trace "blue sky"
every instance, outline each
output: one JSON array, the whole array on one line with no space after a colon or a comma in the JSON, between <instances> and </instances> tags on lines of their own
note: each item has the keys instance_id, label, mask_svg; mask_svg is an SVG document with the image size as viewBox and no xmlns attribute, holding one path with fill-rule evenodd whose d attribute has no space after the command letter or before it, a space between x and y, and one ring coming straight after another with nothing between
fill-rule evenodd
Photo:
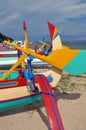
<instances>
[{"instance_id":1,"label":"blue sky","mask_svg":"<svg viewBox=\"0 0 86 130\"><path fill-rule=\"evenodd\" d=\"M0 32L15 39L22 40L23 40L23 33L22 24L24 20L25 20L27 24L27 28L29 39L34 41L40 38L41 41L43 35L45 38L46 41L48 39L45 37L49 35L48 25L47 27L47 21L49 21L57 26L62 39L63 40L67 39L67 38L71 40L71 39L80 40L86 40L86 0L13 0L1 0L0 3Z\"/></svg>"}]
</instances>

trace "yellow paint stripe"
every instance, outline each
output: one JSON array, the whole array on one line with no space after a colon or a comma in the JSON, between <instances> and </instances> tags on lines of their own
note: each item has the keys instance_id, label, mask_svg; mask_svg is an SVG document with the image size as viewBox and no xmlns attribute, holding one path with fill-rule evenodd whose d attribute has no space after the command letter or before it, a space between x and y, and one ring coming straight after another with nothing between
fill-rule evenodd
<instances>
[{"instance_id":1,"label":"yellow paint stripe","mask_svg":"<svg viewBox=\"0 0 86 130\"><path fill-rule=\"evenodd\" d=\"M53 59L50 61L52 62L51 65L53 65L58 68L61 69L63 69L65 65L66 65L78 54L80 50L72 50L67 48L63 49L65 48L61 49L55 51L49 56L47 60Z\"/></svg>"},{"instance_id":2,"label":"yellow paint stripe","mask_svg":"<svg viewBox=\"0 0 86 130\"><path fill-rule=\"evenodd\" d=\"M24 35L26 48L29 48L29 44L27 35L27 31L28 30L24 29Z\"/></svg>"},{"instance_id":3,"label":"yellow paint stripe","mask_svg":"<svg viewBox=\"0 0 86 130\"><path fill-rule=\"evenodd\" d=\"M58 28L55 28L53 36L53 40L58 30L56 29Z\"/></svg>"},{"instance_id":4,"label":"yellow paint stripe","mask_svg":"<svg viewBox=\"0 0 86 130\"><path fill-rule=\"evenodd\" d=\"M16 67L23 61L26 56L27 58L27 54L23 54L13 66L1 77L3 78L0 78L0 80L4 80L13 70L15 70Z\"/></svg>"}]
</instances>

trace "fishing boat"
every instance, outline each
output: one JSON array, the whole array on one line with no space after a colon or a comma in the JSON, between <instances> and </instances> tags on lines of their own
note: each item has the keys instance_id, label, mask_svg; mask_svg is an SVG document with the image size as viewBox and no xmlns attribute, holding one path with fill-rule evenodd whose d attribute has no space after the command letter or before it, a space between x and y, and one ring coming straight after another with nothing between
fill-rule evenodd
<instances>
[{"instance_id":1,"label":"fishing boat","mask_svg":"<svg viewBox=\"0 0 86 130\"><path fill-rule=\"evenodd\" d=\"M39 91L37 92L32 92L27 89L26 85L24 86L12 87L12 85L11 83L11 87L5 88L0 89L0 111L4 111L18 107L26 105L32 103L41 99L42 97L44 102L44 106L45 106L49 121L49 128L51 128L51 130L59 130L59 126L62 130L64 130L64 128L60 114L57 104L57 101L49 83L45 76L41 75L37 75L39 76L35 76L34 79L37 87L38 84ZM5 85L7 86L7 82ZM22 80L21 78L20 80Z\"/></svg>"},{"instance_id":2,"label":"fishing boat","mask_svg":"<svg viewBox=\"0 0 86 130\"><path fill-rule=\"evenodd\" d=\"M32 58L29 54L29 61L27 58L27 69L24 63L24 60L28 55L24 53L23 55L19 54L18 61L3 75L0 79L0 112L4 111L18 107L26 105L34 102L43 98L45 108L48 116L49 124L49 129L54 130L59 130L59 126L62 130L64 130L64 128L60 114L57 103L57 101L48 80L44 75L40 74L38 74L34 75L32 71L32 65L31 67ZM19 64L21 65L19 69L18 67L19 76L15 79L6 80L6 77L17 68ZM26 27L24 25L25 40L27 44L27 42ZM28 45L25 47L28 48ZM39 53L38 55L40 55Z\"/></svg>"},{"instance_id":3,"label":"fishing boat","mask_svg":"<svg viewBox=\"0 0 86 130\"><path fill-rule=\"evenodd\" d=\"M38 54L39 53L34 52L29 48L28 39L26 31L26 26L25 21L23 26L24 30L24 36L26 43L26 48L23 48L17 45L15 45L7 41L3 41L6 42L4 43L11 46L23 53L21 54L20 54L17 61L0 79L0 111L4 111L10 109L25 105L41 99L42 98L44 102L44 106L45 106L48 117L49 123L49 129L52 130L64 130L64 128L60 114L58 107L56 98L52 89L52 85L48 82L50 82L54 81L56 84L57 79L60 79L61 77L62 72L65 71L74 75L80 75L86 72L86 50L83 50L71 49L65 46L62 46L61 41L59 36L58 31L55 26L50 23L48 23L51 35L50 35L52 40L52 44L56 46L51 53L47 56ZM51 72L54 75L53 78L48 78L42 74L38 74L34 75L32 71L32 68L31 63L33 59L33 57L35 57L45 62L46 62L52 66L51 70L47 72L46 76L47 75L51 76ZM9 80L5 80L8 75L15 70L18 66L19 65L21 65L21 68L19 70L19 76L18 78ZM29 56L29 61L27 58L27 69L24 63L24 59L28 56ZM58 40L58 44L57 42Z\"/></svg>"},{"instance_id":4,"label":"fishing boat","mask_svg":"<svg viewBox=\"0 0 86 130\"><path fill-rule=\"evenodd\" d=\"M1 68L4 69L2 68L8 69L9 68L17 62L18 58L17 56L15 57L1 57L0 60L0 68ZM34 58L32 62L32 66L36 68L37 67L46 67L48 64L47 63L42 61L42 60L35 58ZM25 60L25 64L27 64L27 59L29 58L25 58L24 62Z\"/></svg>"},{"instance_id":5,"label":"fishing boat","mask_svg":"<svg viewBox=\"0 0 86 130\"><path fill-rule=\"evenodd\" d=\"M1 46L0 47L1 49L0 50L1 50L3 51L0 51L0 68L5 68L5 69L9 68L14 64L17 62L18 58L18 51L16 50L11 49L7 49L5 46L3 50L3 45ZM41 66L42 66L42 67L47 65L47 63L42 61L42 60L35 58L33 58L32 65L32 66L36 67L39 66L37 67ZM27 64L27 60L28 58L29 57L25 58L24 62L25 60L25 64Z\"/></svg>"},{"instance_id":6,"label":"fishing boat","mask_svg":"<svg viewBox=\"0 0 86 130\"><path fill-rule=\"evenodd\" d=\"M5 46L3 46L2 42L0 45L0 51L1 49L0 54L0 68L6 68L6 69L11 67L11 66L17 62L18 58L18 50L16 50L12 48L8 48ZM52 49L50 45L49 45L45 42L40 41L38 42L42 44L39 48L35 47L35 50L31 49L34 51L38 54L42 55L46 55L44 54L48 55L50 53L51 49ZM33 66L36 68L37 67L43 67L49 65L45 62L44 62L41 60L37 58L33 58L32 65ZM24 59L25 63L26 65L27 63L27 59L30 57L28 57ZM17 44L20 43L22 47L23 46L24 48L25 45L22 45L19 41L18 43L15 44Z\"/></svg>"},{"instance_id":7,"label":"fishing boat","mask_svg":"<svg viewBox=\"0 0 86 130\"><path fill-rule=\"evenodd\" d=\"M0 99L0 112L5 111L10 109L15 108L26 105L30 103L32 103L36 101L41 99L41 94L37 92L33 93L28 90L26 86L26 79L22 77L21 78L17 79L19 78L12 80L8 80L0 81L0 96L1 94Z\"/></svg>"}]
</instances>

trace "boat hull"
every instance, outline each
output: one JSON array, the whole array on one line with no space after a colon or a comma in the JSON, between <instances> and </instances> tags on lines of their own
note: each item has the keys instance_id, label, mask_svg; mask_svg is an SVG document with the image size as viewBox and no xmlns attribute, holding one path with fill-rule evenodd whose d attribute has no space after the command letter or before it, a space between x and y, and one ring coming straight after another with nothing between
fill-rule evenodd
<instances>
[{"instance_id":1,"label":"boat hull","mask_svg":"<svg viewBox=\"0 0 86 130\"><path fill-rule=\"evenodd\" d=\"M10 88L17 87L21 86L19 87L27 85L26 84L26 79L22 77L21 78L13 79L5 80L1 80L0 83L0 89Z\"/></svg>"},{"instance_id":2,"label":"boat hull","mask_svg":"<svg viewBox=\"0 0 86 130\"><path fill-rule=\"evenodd\" d=\"M18 58L16 57L2 57L4 58L0 58L0 68L9 68L17 62ZM47 63L40 60L36 58L34 58L32 62L32 66L36 67L39 66L47 66L48 64ZM27 57L25 60L25 64L27 64Z\"/></svg>"},{"instance_id":3,"label":"boat hull","mask_svg":"<svg viewBox=\"0 0 86 130\"><path fill-rule=\"evenodd\" d=\"M35 94L23 97L11 100L1 102L0 100L0 112L6 111L11 109L16 108L27 105L28 104L35 102L41 99L41 95L42 94L39 93Z\"/></svg>"},{"instance_id":4,"label":"boat hull","mask_svg":"<svg viewBox=\"0 0 86 130\"><path fill-rule=\"evenodd\" d=\"M32 103L41 99L41 95L40 92L36 92L34 93L30 91L29 86L30 85L26 86L26 79L24 78L20 78L18 79L8 80L0 81L0 112L8 110L22 106ZM37 84L35 85L39 87L39 85L38 81L34 82ZM34 80L38 80L37 79L36 76Z\"/></svg>"}]
</instances>

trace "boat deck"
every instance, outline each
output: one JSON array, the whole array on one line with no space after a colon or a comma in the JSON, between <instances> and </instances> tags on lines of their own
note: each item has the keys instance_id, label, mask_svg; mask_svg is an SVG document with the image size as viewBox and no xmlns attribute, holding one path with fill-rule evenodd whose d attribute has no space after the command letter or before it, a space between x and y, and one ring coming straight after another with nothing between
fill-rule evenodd
<instances>
[{"instance_id":1,"label":"boat deck","mask_svg":"<svg viewBox=\"0 0 86 130\"><path fill-rule=\"evenodd\" d=\"M29 88L28 90L26 86L22 86L20 87L11 88L9 89L10 88L5 89L1 89L0 92L0 100L1 102L7 100L15 99L16 98L20 98L25 96L29 96L33 94L35 94L30 91L29 92ZM37 86L37 85L36 84L36 86Z\"/></svg>"}]
</instances>

